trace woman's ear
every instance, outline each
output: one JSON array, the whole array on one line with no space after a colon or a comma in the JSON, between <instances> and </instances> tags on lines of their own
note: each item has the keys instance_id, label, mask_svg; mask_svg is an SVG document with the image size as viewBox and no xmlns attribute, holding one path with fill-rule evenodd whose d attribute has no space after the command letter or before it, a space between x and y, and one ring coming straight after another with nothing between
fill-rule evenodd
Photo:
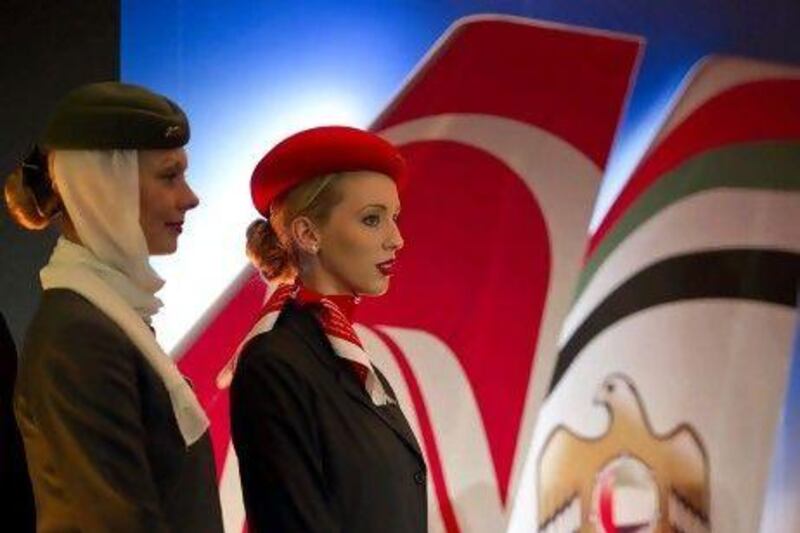
<instances>
[{"instance_id":1,"label":"woman's ear","mask_svg":"<svg viewBox=\"0 0 800 533\"><path fill-rule=\"evenodd\" d=\"M320 237L318 229L312 220L306 216L298 216L291 221L289 228L290 237L298 248L306 253L314 255L318 253L320 245Z\"/></svg>"}]
</instances>

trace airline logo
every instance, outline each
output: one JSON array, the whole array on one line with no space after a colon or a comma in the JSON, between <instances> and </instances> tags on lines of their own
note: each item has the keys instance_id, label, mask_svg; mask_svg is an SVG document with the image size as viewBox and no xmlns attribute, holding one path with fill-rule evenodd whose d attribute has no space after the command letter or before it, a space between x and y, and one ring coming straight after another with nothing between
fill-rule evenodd
<instances>
[{"instance_id":1,"label":"airline logo","mask_svg":"<svg viewBox=\"0 0 800 533\"><path fill-rule=\"evenodd\" d=\"M538 461L538 515L540 533L571 533L575 531L595 531L600 533L633 532L660 532L683 531L700 533L709 531L709 471L706 453L695 429L684 423L663 434L656 434L651 425L642 398L629 376L615 374L606 378L595 393L593 403L601 407L608 426L598 435L590 435L563 425L557 426L548 437Z\"/></svg>"}]
</instances>

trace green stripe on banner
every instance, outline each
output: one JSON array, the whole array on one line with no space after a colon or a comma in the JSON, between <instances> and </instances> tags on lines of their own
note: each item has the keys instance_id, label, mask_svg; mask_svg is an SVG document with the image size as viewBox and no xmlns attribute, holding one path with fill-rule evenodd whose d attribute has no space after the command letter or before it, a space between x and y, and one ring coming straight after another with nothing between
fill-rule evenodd
<instances>
[{"instance_id":1,"label":"green stripe on banner","mask_svg":"<svg viewBox=\"0 0 800 533\"><path fill-rule=\"evenodd\" d=\"M759 301L791 307L796 305L798 285L800 278L800 254L785 251L748 249L713 251L669 258L644 269L631 277L598 305L574 333L559 353L550 387L551 392L581 351L600 333L620 320L650 307L683 300L700 299L739 299Z\"/></svg>"},{"instance_id":2,"label":"green stripe on banner","mask_svg":"<svg viewBox=\"0 0 800 533\"><path fill-rule=\"evenodd\" d=\"M800 142L794 141L764 142L731 146L706 152L692 158L675 170L664 175L645 193L634 204L602 242L587 262L580 276L575 296L576 302L600 266L635 229L669 205L684 197L714 188L739 188L785 190L791 191L800 190Z\"/></svg>"}]
</instances>

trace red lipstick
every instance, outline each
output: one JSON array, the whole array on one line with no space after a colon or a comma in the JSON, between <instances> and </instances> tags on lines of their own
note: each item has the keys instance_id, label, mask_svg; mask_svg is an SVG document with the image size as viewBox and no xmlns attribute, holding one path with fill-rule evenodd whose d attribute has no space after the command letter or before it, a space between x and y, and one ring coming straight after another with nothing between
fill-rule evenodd
<instances>
[{"instance_id":1,"label":"red lipstick","mask_svg":"<svg viewBox=\"0 0 800 533\"><path fill-rule=\"evenodd\" d=\"M383 262L376 265L378 270L384 275L387 276L394 274L394 266L397 260L392 259Z\"/></svg>"}]
</instances>

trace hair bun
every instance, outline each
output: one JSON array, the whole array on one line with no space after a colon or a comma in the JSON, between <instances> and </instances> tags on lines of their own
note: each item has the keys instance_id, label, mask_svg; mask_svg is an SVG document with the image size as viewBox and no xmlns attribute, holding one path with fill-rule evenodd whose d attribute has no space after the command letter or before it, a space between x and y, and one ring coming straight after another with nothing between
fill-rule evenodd
<instances>
[{"instance_id":1,"label":"hair bun","mask_svg":"<svg viewBox=\"0 0 800 533\"><path fill-rule=\"evenodd\" d=\"M296 274L291 262L289 252L281 242L278 235L268 220L261 218L252 222L247 229L246 234L247 243L246 247L247 255L255 267L260 270L267 280L287 278Z\"/></svg>"},{"instance_id":2,"label":"hair bun","mask_svg":"<svg viewBox=\"0 0 800 533\"><path fill-rule=\"evenodd\" d=\"M54 190L47 169L47 155L36 146L22 163L16 167L6 179L4 190L6 202L12 219L24 228L38 230L46 228L52 219L61 209L61 202Z\"/></svg>"}]
</instances>

